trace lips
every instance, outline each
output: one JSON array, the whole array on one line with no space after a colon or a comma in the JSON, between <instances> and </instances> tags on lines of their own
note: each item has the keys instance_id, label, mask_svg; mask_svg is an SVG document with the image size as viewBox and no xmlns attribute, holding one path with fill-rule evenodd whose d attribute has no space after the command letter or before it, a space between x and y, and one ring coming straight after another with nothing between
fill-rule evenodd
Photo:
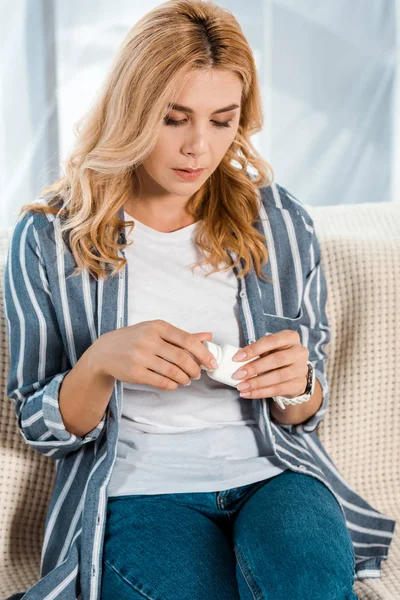
<instances>
[{"instance_id":1,"label":"lips","mask_svg":"<svg viewBox=\"0 0 400 600\"><path fill-rule=\"evenodd\" d=\"M180 169L173 169L177 176L184 180L189 181L193 181L198 178L203 174L204 170L205 169L190 170L184 169L186 170Z\"/></svg>"},{"instance_id":2,"label":"lips","mask_svg":"<svg viewBox=\"0 0 400 600\"><path fill-rule=\"evenodd\" d=\"M202 170L203 170L203 168L191 169L180 168L176 168L173 170L178 170L187 172L191 173L198 172Z\"/></svg>"}]
</instances>

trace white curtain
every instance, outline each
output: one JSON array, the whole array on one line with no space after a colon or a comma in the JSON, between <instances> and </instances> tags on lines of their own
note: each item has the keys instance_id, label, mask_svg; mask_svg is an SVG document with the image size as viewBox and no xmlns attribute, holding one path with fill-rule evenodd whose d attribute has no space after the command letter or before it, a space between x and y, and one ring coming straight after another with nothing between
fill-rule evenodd
<instances>
[{"instance_id":1,"label":"white curtain","mask_svg":"<svg viewBox=\"0 0 400 600\"><path fill-rule=\"evenodd\" d=\"M288 184L293 193L308 203L318 205L392 201L392 154L394 150L393 128L396 111L393 101L397 66L396 39L395 0L376 0L369 2L362 0L277 0L272 3L272 58L271 62L272 118L271 156L278 180Z\"/></svg>"},{"instance_id":2,"label":"white curtain","mask_svg":"<svg viewBox=\"0 0 400 600\"><path fill-rule=\"evenodd\" d=\"M215 1L219 5L228 8L238 20L253 50L261 83L265 119L263 131L253 137L256 147L271 164L277 181L306 204L321 205L366 202L398 202L400 193L398 161L399 155L399 43L400 19L395 0L351 0L252 0L251 4L238 0ZM58 177L60 161L64 160L74 139L73 126L89 107L116 52L129 28L145 13L160 2L135 3L130 0L23 0L0 0L1 15L0 28L0 217L2 226L13 226L20 205L36 198L41 188Z\"/></svg>"},{"instance_id":3,"label":"white curtain","mask_svg":"<svg viewBox=\"0 0 400 600\"><path fill-rule=\"evenodd\" d=\"M56 76L57 70L55 46L55 29L53 3L47 0L26 1L22 0L0 0L0 203L0 222L2 227L9 227L14 224L19 206L35 199L40 188L58 176L58 156L59 150Z\"/></svg>"}]
</instances>

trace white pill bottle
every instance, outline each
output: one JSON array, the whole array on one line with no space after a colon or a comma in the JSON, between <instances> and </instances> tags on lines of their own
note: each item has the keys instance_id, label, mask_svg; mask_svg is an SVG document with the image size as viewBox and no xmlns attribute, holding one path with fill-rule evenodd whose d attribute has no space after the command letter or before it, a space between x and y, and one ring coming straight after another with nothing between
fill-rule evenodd
<instances>
[{"instance_id":1,"label":"white pill bottle","mask_svg":"<svg viewBox=\"0 0 400 600\"><path fill-rule=\"evenodd\" d=\"M241 348L230 344L225 344L219 345L213 342L203 341L203 343L214 356L218 364L217 368L213 370L208 369L204 365L200 365L201 369L206 371L208 376L213 379L234 387L235 387L242 381L231 376L242 366L260 357L259 356L243 361L233 361L232 358Z\"/></svg>"}]
</instances>

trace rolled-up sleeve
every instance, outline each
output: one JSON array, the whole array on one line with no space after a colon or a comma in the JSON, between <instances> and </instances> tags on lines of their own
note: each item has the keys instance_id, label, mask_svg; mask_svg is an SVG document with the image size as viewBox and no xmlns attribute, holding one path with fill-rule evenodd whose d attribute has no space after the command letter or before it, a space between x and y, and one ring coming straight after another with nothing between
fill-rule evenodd
<instances>
[{"instance_id":1,"label":"rolled-up sleeve","mask_svg":"<svg viewBox=\"0 0 400 600\"><path fill-rule=\"evenodd\" d=\"M83 438L78 437L66 430L59 407L59 394L62 381L71 370L65 368L65 352L61 334L49 287L45 266L41 255L38 234L34 225L34 215L31 211L19 218L11 234L6 262L4 281L4 311L7 322L8 343L10 362L6 394L13 401L19 429L26 443L38 452L56 459L62 458L67 454L96 439L104 427L106 412L98 425Z\"/></svg>"},{"instance_id":2,"label":"rolled-up sleeve","mask_svg":"<svg viewBox=\"0 0 400 600\"><path fill-rule=\"evenodd\" d=\"M327 293L327 283L321 263L321 250L314 224L308 214L308 217L312 223L312 229L309 253L309 260L302 301L302 312L303 316L299 325L299 333L301 342L309 351L309 360L315 368L316 379L320 382L323 393L322 403L317 412L301 424L293 425L279 425L290 432L307 433L314 431L325 416L329 405L329 387L326 372L327 354L324 348L330 343L331 335L326 311Z\"/></svg>"}]
</instances>

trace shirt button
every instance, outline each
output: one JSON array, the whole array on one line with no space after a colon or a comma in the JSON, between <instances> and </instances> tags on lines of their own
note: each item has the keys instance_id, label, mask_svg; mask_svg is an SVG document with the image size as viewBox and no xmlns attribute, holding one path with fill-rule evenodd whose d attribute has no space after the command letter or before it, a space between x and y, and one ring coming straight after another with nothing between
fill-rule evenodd
<instances>
[{"instance_id":1,"label":"shirt button","mask_svg":"<svg viewBox=\"0 0 400 600\"><path fill-rule=\"evenodd\" d=\"M245 291L241 291L240 293L240 297L242 297L242 299L245 295Z\"/></svg>"},{"instance_id":2,"label":"shirt button","mask_svg":"<svg viewBox=\"0 0 400 600\"><path fill-rule=\"evenodd\" d=\"M275 436L273 433L272 436L271 435L273 441L275 441Z\"/></svg>"},{"instance_id":3,"label":"shirt button","mask_svg":"<svg viewBox=\"0 0 400 600\"><path fill-rule=\"evenodd\" d=\"M303 471L306 471L306 466L303 465L299 465L299 469Z\"/></svg>"}]
</instances>

